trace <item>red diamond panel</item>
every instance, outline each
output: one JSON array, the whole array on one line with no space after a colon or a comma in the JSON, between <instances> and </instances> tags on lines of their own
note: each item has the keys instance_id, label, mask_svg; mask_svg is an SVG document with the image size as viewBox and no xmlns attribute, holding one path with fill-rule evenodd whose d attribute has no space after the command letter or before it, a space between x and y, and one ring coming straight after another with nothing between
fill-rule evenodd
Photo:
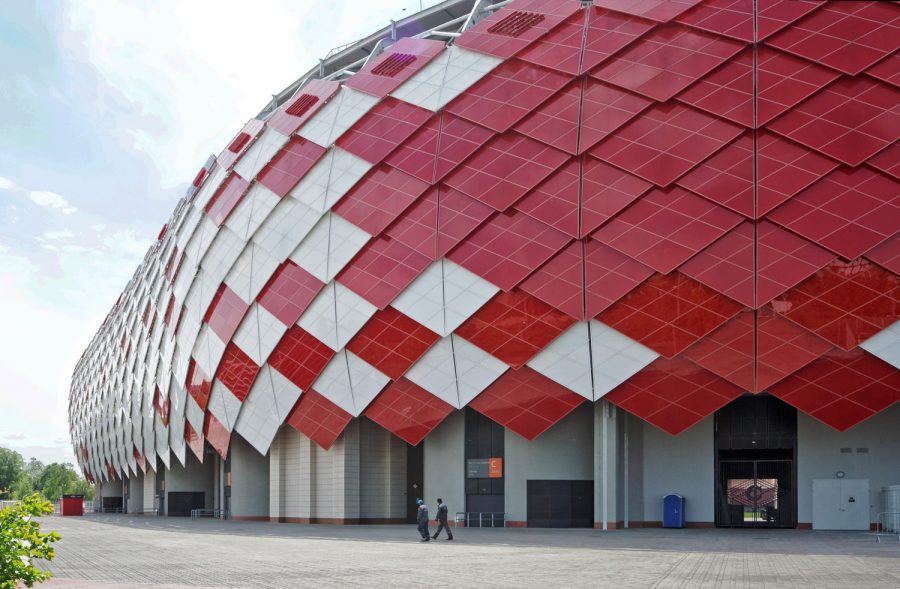
<instances>
[{"instance_id":1,"label":"red diamond panel","mask_svg":"<svg viewBox=\"0 0 900 589\"><path fill-rule=\"evenodd\" d=\"M806 189L771 213L769 218L783 226L835 252L848 260L853 260L894 234L900 226L900 182L864 167L853 169L841 167Z\"/></svg>"},{"instance_id":2,"label":"red diamond panel","mask_svg":"<svg viewBox=\"0 0 900 589\"><path fill-rule=\"evenodd\" d=\"M643 37L592 72L592 76L659 101L666 101L741 50L744 44L726 38L710 35L676 24L662 25Z\"/></svg>"},{"instance_id":3,"label":"red diamond panel","mask_svg":"<svg viewBox=\"0 0 900 589\"><path fill-rule=\"evenodd\" d=\"M453 411L453 407L407 379L400 378L389 385L364 411L364 415L411 445L417 445L448 415Z\"/></svg>"},{"instance_id":4,"label":"red diamond panel","mask_svg":"<svg viewBox=\"0 0 900 589\"><path fill-rule=\"evenodd\" d=\"M579 214L581 164L578 158L572 158L515 205L516 209L574 238L579 237Z\"/></svg>"},{"instance_id":5,"label":"red diamond panel","mask_svg":"<svg viewBox=\"0 0 900 589\"><path fill-rule=\"evenodd\" d=\"M736 314L743 308L740 304L689 278L676 272L666 276L658 274L635 289L600 314L597 319L649 347L668 358L673 357L718 327Z\"/></svg>"},{"instance_id":6,"label":"red diamond panel","mask_svg":"<svg viewBox=\"0 0 900 589\"><path fill-rule=\"evenodd\" d=\"M900 86L900 54L893 54L866 70L866 74L896 86Z\"/></svg>"},{"instance_id":7,"label":"red diamond panel","mask_svg":"<svg viewBox=\"0 0 900 589\"><path fill-rule=\"evenodd\" d=\"M754 113L754 93L753 50L747 49L680 94L678 100L738 123L747 127L763 126L830 83L838 77L838 73L778 51L762 46L757 49L756 97L756 112Z\"/></svg>"},{"instance_id":8,"label":"red diamond panel","mask_svg":"<svg viewBox=\"0 0 900 589\"><path fill-rule=\"evenodd\" d=\"M431 260L400 242L384 235L370 241L361 251L352 262L345 267L338 276L336 280L382 310L419 275L429 264Z\"/></svg>"},{"instance_id":9,"label":"red diamond panel","mask_svg":"<svg viewBox=\"0 0 900 589\"><path fill-rule=\"evenodd\" d=\"M826 4L809 16L769 40L770 45L849 74L857 74L889 54L900 49L900 10L888 3L876 2L835 2Z\"/></svg>"},{"instance_id":10,"label":"red diamond panel","mask_svg":"<svg viewBox=\"0 0 900 589\"><path fill-rule=\"evenodd\" d=\"M866 258L877 263L895 274L900 275L900 234L896 234L881 244L865 254Z\"/></svg>"},{"instance_id":11,"label":"red diamond panel","mask_svg":"<svg viewBox=\"0 0 900 589\"><path fill-rule=\"evenodd\" d=\"M535 110L516 127L516 131L572 154L581 154L626 123L653 102L645 98L592 79L577 80Z\"/></svg>"},{"instance_id":12,"label":"red diamond panel","mask_svg":"<svg viewBox=\"0 0 900 589\"><path fill-rule=\"evenodd\" d=\"M463 48L489 54L505 59L517 53L580 10L580 6L574 2L560 2L556 0L518 0L513 6L498 11L491 16L483 20L455 40L455 44ZM533 13L521 15L519 21L524 21L531 25L520 28L503 26L496 32L488 32L494 27L511 16L512 11L523 13Z\"/></svg>"},{"instance_id":13,"label":"red diamond panel","mask_svg":"<svg viewBox=\"0 0 900 589\"><path fill-rule=\"evenodd\" d=\"M498 132L504 132L544 101L559 90L569 81L569 77L552 70L532 65L526 62L514 59L503 63L469 89L464 92L447 106L447 111Z\"/></svg>"},{"instance_id":14,"label":"red diamond panel","mask_svg":"<svg viewBox=\"0 0 900 589\"><path fill-rule=\"evenodd\" d=\"M889 326L900 318L900 277L886 271L863 258L847 263L837 259L796 287L771 302L774 310L845 350L849 350Z\"/></svg>"},{"instance_id":15,"label":"red diamond panel","mask_svg":"<svg viewBox=\"0 0 900 589\"><path fill-rule=\"evenodd\" d=\"M650 19L659 22L668 22L700 2L700 0L594 0L594 5L637 16Z\"/></svg>"},{"instance_id":16,"label":"red diamond panel","mask_svg":"<svg viewBox=\"0 0 900 589\"><path fill-rule=\"evenodd\" d=\"M402 377L411 366L439 339L439 335L390 306L375 313L365 325L347 344L346 348L385 374L396 380Z\"/></svg>"},{"instance_id":17,"label":"red diamond panel","mask_svg":"<svg viewBox=\"0 0 900 589\"><path fill-rule=\"evenodd\" d=\"M519 368L575 322L571 317L523 291L500 292L460 326L455 333L513 367Z\"/></svg>"},{"instance_id":18,"label":"red diamond panel","mask_svg":"<svg viewBox=\"0 0 900 589\"><path fill-rule=\"evenodd\" d=\"M339 82L317 79L312 79L307 81L294 97L277 110L267 121L268 125L285 136L290 136L295 132L325 104L336 93L340 86ZM311 95L317 97L318 101L311 107L304 110L300 116L295 116L287 113L297 102L304 99L304 95Z\"/></svg>"},{"instance_id":19,"label":"red diamond panel","mask_svg":"<svg viewBox=\"0 0 900 589\"><path fill-rule=\"evenodd\" d=\"M227 179L221 185L205 207L205 211L209 217L217 226L221 226L231 212L238 204L249 187L249 182L240 177L237 173L231 173Z\"/></svg>"},{"instance_id":20,"label":"red diamond panel","mask_svg":"<svg viewBox=\"0 0 900 589\"><path fill-rule=\"evenodd\" d=\"M310 170L326 151L326 149L312 142L300 137L293 137L287 144L265 167L259 174L257 178L259 182L281 197L286 196L306 173Z\"/></svg>"},{"instance_id":21,"label":"red diamond panel","mask_svg":"<svg viewBox=\"0 0 900 589\"><path fill-rule=\"evenodd\" d=\"M382 98L394 91L403 83L425 66L444 49L445 43L441 41L404 37L394 43L347 80L346 85L354 89ZM413 57L398 61L395 56L399 54L403 54ZM385 70L385 65L391 65L390 70Z\"/></svg>"},{"instance_id":22,"label":"red diamond panel","mask_svg":"<svg viewBox=\"0 0 900 589\"><path fill-rule=\"evenodd\" d=\"M230 442L231 432L224 427L211 413L205 415L204 434L209 444L213 447L223 460L226 459Z\"/></svg>"},{"instance_id":23,"label":"red diamond panel","mask_svg":"<svg viewBox=\"0 0 900 589\"><path fill-rule=\"evenodd\" d=\"M202 411L206 410L212 386L211 378L197 365L195 360L191 358L188 369L185 385L187 391L197 404Z\"/></svg>"},{"instance_id":24,"label":"red diamond panel","mask_svg":"<svg viewBox=\"0 0 900 589\"><path fill-rule=\"evenodd\" d=\"M806 413L839 431L843 431L900 401L900 371L860 348L849 351L836 351L812 363L803 369L772 387L771 393Z\"/></svg>"},{"instance_id":25,"label":"red diamond panel","mask_svg":"<svg viewBox=\"0 0 900 589\"><path fill-rule=\"evenodd\" d=\"M676 186L669 189L653 189L633 205L603 226L593 235L595 239L615 248L662 273L667 274L741 222L741 217Z\"/></svg>"},{"instance_id":26,"label":"red diamond panel","mask_svg":"<svg viewBox=\"0 0 900 589\"><path fill-rule=\"evenodd\" d=\"M184 438L187 445L202 464L204 450L204 441L202 435L194 430L190 423L186 419L185 423Z\"/></svg>"},{"instance_id":27,"label":"red diamond panel","mask_svg":"<svg viewBox=\"0 0 900 589\"><path fill-rule=\"evenodd\" d=\"M584 320L584 265L583 252L584 244L580 241L573 241L519 285L521 289L560 310L577 320Z\"/></svg>"},{"instance_id":28,"label":"red diamond panel","mask_svg":"<svg viewBox=\"0 0 900 589\"><path fill-rule=\"evenodd\" d=\"M216 373L216 378L241 401L246 398L260 368L232 341L226 348Z\"/></svg>"},{"instance_id":29,"label":"red diamond panel","mask_svg":"<svg viewBox=\"0 0 900 589\"><path fill-rule=\"evenodd\" d=\"M772 130L851 166L858 165L900 138L900 90L862 77L854 78L845 77L801 104L768 126Z\"/></svg>"},{"instance_id":30,"label":"red diamond panel","mask_svg":"<svg viewBox=\"0 0 900 589\"><path fill-rule=\"evenodd\" d=\"M603 398L672 435L676 435L699 422L742 394L742 389L682 358L667 360L660 357Z\"/></svg>"},{"instance_id":31,"label":"red diamond panel","mask_svg":"<svg viewBox=\"0 0 900 589\"><path fill-rule=\"evenodd\" d=\"M684 352L687 358L747 391L756 393L765 391L771 386L831 350L832 345L795 324L776 315L767 309L758 311L756 321L752 312L742 313Z\"/></svg>"},{"instance_id":32,"label":"red diamond panel","mask_svg":"<svg viewBox=\"0 0 900 589\"><path fill-rule=\"evenodd\" d=\"M258 298L259 304L276 317L286 326L290 326L294 324L325 285L317 278L291 261L287 259L273 275L261 292Z\"/></svg>"},{"instance_id":33,"label":"red diamond panel","mask_svg":"<svg viewBox=\"0 0 900 589\"><path fill-rule=\"evenodd\" d=\"M586 317L594 317L616 302L652 275L654 270L595 240L587 240L585 247Z\"/></svg>"},{"instance_id":34,"label":"red diamond panel","mask_svg":"<svg viewBox=\"0 0 900 589\"><path fill-rule=\"evenodd\" d=\"M252 119L245 124L243 128L219 154L216 159L220 167L227 170L234 164L240 155L250 143L249 139L256 137L265 126L264 122L256 119ZM232 151L230 148L243 134L248 136L237 151Z\"/></svg>"},{"instance_id":35,"label":"red diamond panel","mask_svg":"<svg viewBox=\"0 0 900 589\"><path fill-rule=\"evenodd\" d=\"M584 401L582 397L528 367L523 367L515 370L508 370L471 402L469 406L501 425L529 440L533 440L566 416Z\"/></svg>"},{"instance_id":36,"label":"red diamond panel","mask_svg":"<svg viewBox=\"0 0 900 589\"><path fill-rule=\"evenodd\" d=\"M666 186L684 174L738 136L741 132L741 127L676 103L666 103L652 108L638 117L618 132L590 150L591 154L627 171L642 177L660 186Z\"/></svg>"},{"instance_id":37,"label":"red diamond panel","mask_svg":"<svg viewBox=\"0 0 900 589\"><path fill-rule=\"evenodd\" d=\"M431 117L430 111L391 97L387 97L376 105L345 133L338 140L336 145L374 164L381 162L387 155L408 138Z\"/></svg>"},{"instance_id":38,"label":"red diamond panel","mask_svg":"<svg viewBox=\"0 0 900 589\"><path fill-rule=\"evenodd\" d=\"M818 7L818 2L795 0L767 0L759 5L756 20L756 29L754 33L754 0L707 0L677 18L678 22L711 32L727 36L749 43L766 38Z\"/></svg>"},{"instance_id":39,"label":"red diamond panel","mask_svg":"<svg viewBox=\"0 0 900 589\"><path fill-rule=\"evenodd\" d=\"M269 359L269 364L276 370L303 391L308 391L312 385L322 372L335 353L332 349L298 326L294 325L287 331L273 351Z\"/></svg>"},{"instance_id":40,"label":"red diamond panel","mask_svg":"<svg viewBox=\"0 0 900 589\"><path fill-rule=\"evenodd\" d=\"M900 180L900 144L894 143L871 158L865 163Z\"/></svg>"},{"instance_id":41,"label":"red diamond panel","mask_svg":"<svg viewBox=\"0 0 900 589\"><path fill-rule=\"evenodd\" d=\"M497 214L458 245L449 255L450 259L506 291L511 289L568 243L569 239L566 235L551 228L518 211Z\"/></svg>"},{"instance_id":42,"label":"red diamond panel","mask_svg":"<svg viewBox=\"0 0 900 589\"><path fill-rule=\"evenodd\" d=\"M223 342L229 342L237 329L249 306L235 293L223 283L217 292L205 315L204 320Z\"/></svg>"},{"instance_id":43,"label":"red diamond panel","mask_svg":"<svg viewBox=\"0 0 900 589\"><path fill-rule=\"evenodd\" d=\"M423 193L429 188L428 184L397 169L381 163L374 168L359 182L351 190L333 209L337 214L361 228L371 235L378 235Z\"/></svg>"},{"instance_id":44,"label":"red diamond panel","mask_svg":"<svg viewBox=\"0 0 900 589\"><path fill-rule=\"evenodd\" d=\"M387 158L387 163L424 181L435 184L460 163L466 159L493 136L493 132L488 129L474 124L464 119L442 112L430 120Z\"/></svg>"},{"instance_id":45,"label":"red diamond panel","mask_svg":"<svg viewBox=\"0 0 900 589\"><path fill-rule=\"evenodd\" d=\"M496 138L482 148L446 178L445 183L502 212L513 204L565 162L567 155L524 136L512 132Z\"/></svg>"},{"instance_id":46,"label":"red diamond panel","mask_svg":"<svg viewBox=\"0 0 900 589\"><path fill-rule=\"evenodd\" d=\"M304 392L288 417L285 422L311 440L324 450L328 451L344 430L352 418L350 414L311 388Z\"/></svg>"}]
</instances>

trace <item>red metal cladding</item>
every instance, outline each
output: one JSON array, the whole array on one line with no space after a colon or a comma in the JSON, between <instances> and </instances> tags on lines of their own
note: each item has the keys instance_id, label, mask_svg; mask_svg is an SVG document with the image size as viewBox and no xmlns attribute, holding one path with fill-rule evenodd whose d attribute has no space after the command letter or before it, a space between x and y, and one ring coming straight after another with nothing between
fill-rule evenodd
<instances>
[{"instance_id":1,"label":"red metal cladding","mask_svg":"<svg viewBox=\"0 0 900 589\"><path fill-rule=\"evenodd\" d=\"M665 274L669 273L741 222L740 216L679 187L675 186L668 189L654 188L631 206L608 222L593 234L594 238Z\"/></svg>"},{"instance_id":2,"label":"red metal cladding","mask_svg":"<svg viewBox=\"0 0 900 589\"><path fill-rule=\"evenodd\" d=\"M396 380L400 378L439 338L437 334L392 307L386 307L375 314L347 344L346 348L385 374Z\"/></svg>"},{"instance_id":3,"label":"red metal cladding","mask_svg":"<svg viewBox=\"0 0 900 589\"><path fill-rule=\"evenodd\" d=\"M216 158L216 160L221 168L226 169L230 169L251 142L262 130L265 126L265 122L255 119L251 119L235 136Z\"/></svg>"},{"instance_id":4,"label":"red metal cladding","mask_svg":"<svg viewBox=\"0 0 900 589\"><path fill-rule=\"evenodd\" d=\"M325 368L335 353L332 349L295 324L287 331L273 351L268 361L272 367L302 390L307 392Z\"/></svg>"},{"instance_id":5,"label":"red metal cladding","mask_svg":"<svg viewBox=\"0 0 900 589\"><path fill-rule=\"evenodd\" d=\"M233 291L223 282L219 288L205 315L204 320L223 342L229 342L240 324L249 306Z\"/></svg>"},{"instance_id":6,"label":"red metal cladding","mask_svg":"<svg viewBox=\"0 0 900 589\"><path fill-rule=\"evenodd\" d=\"M640 285L599 315L598 320L649 347L667 358L672 358L734 316L742 309L742 305L675 271L669 275L658 274Z\"/></svg>"},{"instance_id":7,"label":"red metal cladding","mask_svg":"<svg viewBox=\"0 0 900 589\"><path fill-rule=\"evenodd\" d=\"M580 5L576 2L560 2L556 0L519 0L511 6L484 19L455 40L455 44L463 48L493 55L505 59L511 57L547 33L556 26L580 11Z\"/></svg>"},{"instance_id":8,"label":"red metal cladding","mask_svg":"<svg viewBox=\"0 0 900 589\"><path fill-rule=\"evenodd\" d=\"M258 297L259 304L276 317L286 326L291 326L296 322L325 285L317 278L290 260L286 260L275 272Z\"/></svg>"},{"instance_id":9,"label":"red metal cladding","mask_svg":"<svg viewBox=\"0 0 900 589\"><path fill-rule=\"evenodd\" d=\"M519 285L520 289L547 303L577 320L585 320L584 259L584 241L573 241Z\"/></svg>"},{"instance_id":10,"label":"red metal cladding","mask_svg":"<svg viewBox=\"0 0 900 589\"><path fill-rule=\"evenodd\" d=\"M844 350L850 350L900 319L900 276L891 273L861 257L853 262L835 260L796 287L772 301L771 305L774 310Z\"/></svg>"},{"instance_id":11,"label":"red metal cladding","mask_svg":"<svg viewBox=\"0 0 900 589\"><path fill-rule=\"evenodd\" d=\"M670 21L700 2L702 0L594 0L594 5L659 22L666 22Z\"/></svg>"},{"instance_id":12,"label":"red metal cladding","mask_svg":"<svg viewBox=\"0 0 900 589\"><path fill-rule=\"evenodd\" d=\"M373 164L378 164L399 145L405 141L432 116L430 111L391 97L387 97L372 108L337 141L336 145L360 157Z\"/></svg>"},{"instance_id":13,"label":"red metal cladding","mask_svg":"<svg viewBox=\"0 0 900 589\"><path fill-rule=\"evenodd\" d=\"M258 181L279 196L283 197L287 195L325 153L325 148L303 138L294 136L285 146L263 169L257 177Z\"/></svg>"},{"instance_id":14,"label":"red metal cladding","mask_svg":"<svg viewBox=\"0 0 900 589\"><path fill-rule=\"evenodd\" d=\"M229 176L221 185L205 207L205 211L210 219L218 226L221 226L232 211L235 208L249 188L250 183L242 178L236 173L232 172Z\"/></svg>"},{"instance_id":15,"label":"red metal cladding","mask_svg":"<svg viewBox=\"0 0 900 589\"><path fill-rule=\"evenodd\" d=\"M167 396L163 396L157 385L154 392L154 400L153 405L164 427L168 427L169 423L169 400Z\"/></svg>"},{"instance_id":16,"label":"red metal cladding","mask_svg":"<svg viewBox=\"0 0 900 589\"><path fill-rule=\"evenodd\" d=\"M370 241L360 252L341 272L337 278L339 282L380 309L384 308L412 282L432 262L429 258L398 241L383 235Z\"/></svg>"},{"instance_id":17,"label":"red metal cladding","mask_svg":"<svg viewBox=\"0 0 900 589\"><path fill-rule=\"evenodd\" d=\"M874 2L838 2L828 3L791 27L768 40L768 44L807 59L850 74L857 74L886 56L900 49L900 10L890 3Z\"/></svg>"},{"instance_id":18,"label":"red metal cladding","mask_svg":"<svg viewBox=\"0 0 900 589\"><path fill-rule=\"evenodd\" d=\"M273 113L267 122L269 126L285 136L289 136L294 133L326 103L334 96L340 86L339 82L327 80L309 79L293 98Z\"/></svg>"},{"instance_id":19,"label":"red metal cladding","mask_svg":"<svg viewBox=\"0 0 900 589\"><path fill-rule=\"evenodd\" d=\"M206 439L224 461L227 458L231 435L230 431L222 425L220 421L211 413L207 413L205 417L204 430L204 435Z\"/></svg>"},{"instance_id":20,"label":"red metal cladding","mask_svg":"<svg viewBox=\"0 0 900 589\"><path fill-rule=\"evenodd\" d=\"M894 53L866 70L866 74L900 88L900 54Z\"/></svg>"},{"instance_id":21,"label":"red metal cladding","mask_svg":"<svg viewBox=\"0 0 900 589\"><path fill-rule=\"evenodd\" d=\"M206 411L212 384L212 379L197 365L196 361L192 358L189 363L185 386L187 391L197 404L202 411Z\"/></svg>"},{"instance_id":22,"label":"red metal cladding","mask_svg":"<svg viewBox=\"0 0 900 589\"><path fill-rule=\"evenodd\" d=\"M896 275L900 275L900 234L896 234L892 237L885 241L865 254L865 257L890 271Z\"/></svg>"},{"instance_id":23,"label":"red metal cladding","mask_svg":"<svg viewBox=\"0 0 900 589\"><path fill-rule=\"evenodd\" d=\"M775 314L769 309L763 309L756 313L743 312L684 352L685 357L747 391L756 393L766 391L773 385L831 350L832 345L793 323Z\"/></svg>"},{"instance_id":24,"label":"red metal cladding","mask_svg":"<svg viewBox=\"0 0 900 589\"><path fill-rule=\"evenodd\" d=\"M639 417L672 435L676 435L697 423L739 396L744 392L741 388L683 358L667 359L659 358L605 396L606 400Z\"/></svg>"},{"instance_id":25,"label":"red metal cladding","mask_svg":"<svg viewBox=\"0 0 900 589\"><path fill-rule=\"evenodd\" d=\"M422 195L430 185L420 180L386 164L380 164L371 170L333 209L337 214L361 228L371 235L378 235Z\"/></svg>"},{"instance_id":26,"label":"red metal cladding","mask_svg":"<svg viewBox=\"0 0 900 589\"><path fill-rule=\"evenodd\" d=\"M233 342L227 345L215 376L238 400L242 401L246 398L259 371L260 367Z\"/></svg>"},{"instance_id":27,"label":"red metal cladding","mask_svg":"<svg viewBox=\"0 0 900 589\"><path fill-rule=\"evenodd\" d=\"M445 179L446 185L461 191L499 211L506 210L563 164L568 158L564 153L522 135L511 132L494 139L479 150Z\"/></svg>"},{"instance_id":28,"label":"red metal cladding","mask_svg":"<svg viewBox=\"0 0 900 589\"><path fill-rule=\"evenodd\" d=\"M388 95L425 66L444 49L445 44L440 41L404 37L391 45L345 82L348 87L382 98Z\"/></svg>"},{"instance_id":29,"label":"red metal cladding","mask_svg":"<svg viewBox=\"0 0 900 589\"><path fill-rule=\"evenodd\" d=\"M204 441L202 433L195 431L189 421L185 421L184 438L187 445L191 450L199 461L203 464L204 452Z\"/></svg>"},{"instance_id":30,"label":"red metal cladding","mask_svg":"<svg viewBox=\"0 0 900 589\"><path fill-rule=\"evenodd\" d=\"M552 70L537 66L521 60L513 59L503 63L455 99L446 107L446 111L498 132L505 132L526 115L569 82L570 77Z\"/></svg>"},{"instance_id":31,"label":"red metal cladding","mask_svg":"<svg viewBox=\"0 0 900 589\"><path fill-rule=\"evenodd\" d=\"M585 263L584 267L586 288L585 297L585 313L588 318L595 317L653 275L653 270L612 248L594 240L587 240L585 244Z\"/></svg>"},{"instance_id":32,"label":"red metal cladding","mask_svg":"<svg viewBox=\"0 0 900 589\"><path fill-rule=\"evenodd\" d=\"M500 292L456 329L455 333L513 367L521 367L575 322L573 318L539 299L523 291L516 290L508 292Z\"/></svg>"},{"instance_id":33,"label":"red metal cladding","mask_svg":"<svg viewBox=\"0 0 900 589\"><path fill-rule=\"evenodd\" d=\"M286 423L311 440L324 450L328 451L344 430L352 418L350 414L311 388L304 392L287 418Z\"/></svg>"},{"instance_id":34,"label":"red metal cladding","mask_svg":"<svg viewBox=\"0 0 900 589\"><path fill-rule=\"evenodd\" d=\"M562 419L582 403L586 399L526 366L512 370L508 370L495 381L468 405L480 413L529 440L533 440Z\"/></svg>"},{"instance_id":35,"label":"red metal cladding","mask_svg":"<svg viewBox=\"0 0 900 589\"><path fill-rule=\"evenodd\" d=\"M766 0L755 4L753 0L707 0L698 4L693 8L677 17L677 22L749 43L763 40L820 6L821 2L801 0Z\"/></svg>"},{"instance_id":36,"label":"red metal cladding","mask_svg":"<svg viewBox=\"0 0 900 589\"><path fill-rule=\"evenodd\" d=\"M874 156L867 160L867 164L891 176L896 179L900 180L900 144L894 143Z\"/></svg>"},{"instance_id":37,"label":"red metal cladding","mask_svg":"<svg viewBox=\"0 0 900 589\"><path fill-rule=\"evenodd\" d=\"M406 378L400 378L389 385L364 411L364 415L413 446L417 445L453 411L453 407L425 390Z\"/></svg>"},{"instance_id":38,"label":"red metal cladding","mask_svg":"<svg viewBox=\"0 0 900 589\"><path fill-rule=\"evenodd\" d=\"M900 372L896 368L859 348L848 351L833 351L771 387L771 393L813 417L839 431L844 431L877 413L900 401Z\"/></svg>"},{"instance_id":39,"label":"red metal cladding","mask_svg":"<svg viewBox=\"0 0 900 589\"><path fill-rule=\"evenodd\" d=\"M509 211L505 213L499 213L482 225L457 246L449 255L450 259L506 291L510 290L567 244L571 238L518 211Z\"/></svg>"}]
</instances>

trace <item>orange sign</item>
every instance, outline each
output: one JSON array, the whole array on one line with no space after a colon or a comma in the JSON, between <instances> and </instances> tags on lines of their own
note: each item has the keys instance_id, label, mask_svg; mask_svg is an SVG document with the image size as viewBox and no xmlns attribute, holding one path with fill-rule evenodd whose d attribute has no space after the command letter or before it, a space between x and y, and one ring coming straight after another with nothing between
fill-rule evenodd
<instances>
[{"instance_id":1,"label":"orange sign","mask_svg":"<svg viewBox=\"0 0 900 589\"><path fill-rule=\"evenodd\" d=\"M489 478L503 478L503 458L489 458Z\"/></svg>"}]
</instances>

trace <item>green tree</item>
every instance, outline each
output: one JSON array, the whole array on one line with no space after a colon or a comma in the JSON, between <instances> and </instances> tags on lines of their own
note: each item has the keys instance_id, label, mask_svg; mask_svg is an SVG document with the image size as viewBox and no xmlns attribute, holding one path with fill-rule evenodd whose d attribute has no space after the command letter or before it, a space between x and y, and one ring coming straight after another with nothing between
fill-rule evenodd
<instances>
[{"instance_id":1,"label":"green tree","mask_svg":"<svg viewBox=\"0 0 900 589\"><path fill-rule=\"evenodd\" d=\"M38 479L37 487L45 498L54 502L64 494L74 494L91 495L89 485L74 469L72 463L53 463L46 466L42 471Z\"/></svg>"},{"instance_id":2,"label":"green tree","mask_svg":"<svg viewBox=\"0 0 900 589\"><path fill-rule=\"evenodd\" d=\"M53 513L53 506L38 495L34 494L13 506L0 510L0 589L14 589L21 583L30 588L52 576L49 572L42 570L34 565L34 559L52 560L56 554L51 544L61 539L56 532L41 533L39 521L35 518Z\"/></svg>"},{"instance_id":3,"label":"green tree","mask_svg":"<svg viewBox=\"0 0 900 589\"><path fill-rule=\"evenodd\" d=\"M19 479L23 471L24 463L22 456L17 452L6 448L0 447L0 498L9 498L11 495L11 491Z\"/></svg>"},{"instance_id":4,"label":"green tree","mask_svg":"<svg viewBox=\"0 0 900 589\"><path fill-rule=\"evenodd\" d=\"M45 467L43 463L32 456L24 467L25 472L28 474L32 482L32 485L36 490L39 489L39 479Z\"/></svg>"},{"instance_id":5,"label":"green tree","mask_svg":"<svg viewBox=\"0 0 900 589\"><path fill-rule=\"evenodd\" d=\"M34 490L31 478L27 473L23 471L20 474L19 478L12 488L12 492L11 494L13 499L23 499L34 493Z\"/></svg>"}]
</instances>

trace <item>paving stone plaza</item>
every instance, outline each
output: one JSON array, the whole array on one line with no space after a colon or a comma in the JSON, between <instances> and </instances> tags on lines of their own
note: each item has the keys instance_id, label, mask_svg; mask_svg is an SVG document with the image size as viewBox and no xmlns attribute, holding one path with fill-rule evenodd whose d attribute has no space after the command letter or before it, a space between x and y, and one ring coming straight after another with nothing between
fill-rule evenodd
<instances>
[{"instance_id":1,"label":"paving stone plaza","mask_svg":"<svg viewBox=\"0 0 900 589\"><path fill-rule=\"evenodd\" d=\"M96 514L82 518L51 518L43 526L63 534L51 568L57 577L46 587L111 589L122 587L229 587L244 588L382 586L453 587L682 587L689 588L736 587L897 588L900 584L900 542L884 539L878 544L868 533L789 530L653 529L611 531L528 529L457 529L454 542L417 542L415 526L313 526Z\"/></svg>"}]
</instances>

